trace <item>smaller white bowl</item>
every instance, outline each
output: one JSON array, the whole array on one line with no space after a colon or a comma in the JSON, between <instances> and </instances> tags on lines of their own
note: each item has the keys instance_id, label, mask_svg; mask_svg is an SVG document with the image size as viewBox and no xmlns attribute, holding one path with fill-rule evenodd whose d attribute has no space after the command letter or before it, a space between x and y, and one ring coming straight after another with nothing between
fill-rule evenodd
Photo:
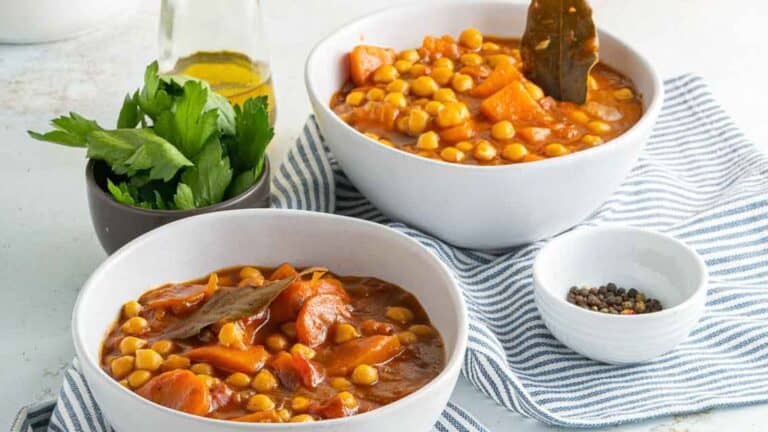
<instances>
[{"instance_id":1,"label":"smaller white bowl","mask_svg":"<svg viewBox=\"0 0 768 432\"><path fill-rule=\"evenodd\" d=\"M682 242L664 234L636 228L609 226L605 227L580 229L557 237L540 250L534 262L533 273L535 301L545 324L557 339L575 351L592 359L611 364L628 364L645 362L668 352L685 340L704 312L708 275L705 263L694 250ZM664 309L658 312L634 315L613 315L584 309L568 302L566 298L571 286L599 286L612 282L627 289L635 288L653 298L660 300Z\"/></svg>"}]
</instances>

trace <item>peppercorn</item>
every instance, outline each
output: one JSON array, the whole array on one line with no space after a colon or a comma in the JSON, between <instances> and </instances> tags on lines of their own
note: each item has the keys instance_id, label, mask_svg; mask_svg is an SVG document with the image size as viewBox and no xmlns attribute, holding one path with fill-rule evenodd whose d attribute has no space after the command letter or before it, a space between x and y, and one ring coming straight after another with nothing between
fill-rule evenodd
<instances>
[{"instance_id":1,"label":"peppercorn","mask_svg":"<svg viewBox=\"0 0 768 432\"><path fill-rule=\"evenodd\" d=\"M662 305L657 299L649 298L643 293L634 288L627 289L619 287L612 282L605 285L594 287L589 287L585 286L581 287L575 286L570 287L567 293L566 298L568 302L585 309L608 314L618 314L629 315L656 312L662 310Z\"/></svg>"}]
</instances>

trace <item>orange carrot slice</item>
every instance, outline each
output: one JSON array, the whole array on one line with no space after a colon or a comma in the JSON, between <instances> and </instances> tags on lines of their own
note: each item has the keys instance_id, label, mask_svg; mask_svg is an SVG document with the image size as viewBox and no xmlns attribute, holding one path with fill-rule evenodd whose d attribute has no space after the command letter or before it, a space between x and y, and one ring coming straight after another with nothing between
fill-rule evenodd
<instances>
[{"instance_id":1,"label":"orange carrot slice","mask_svg":"<svg viewBox=\"0 0 768 432\"><path fill-rule=\"evenodd\" d=\"M531 96L521 81L514 81L481 102L480 107L480 111L489 119L494 122L504 120L514 121L519 120L533 120L547 123L553 121L549 115Z\"/></svg>"},{"instance_id":2,"label":"orange carrot slice","mask_svg":"<svg viewBox=\"0 0 768 432\"><path fill-rule=\"evenodd\" d=\"M470 91L470 96L483 98L487 97L515 81L519 81L522 79L522 75L518 69L513 65L508 63L502 63L494 69L488 77Z\"/></svg>"},{"instance_id":3,"label":"orange carrot slice","mask_svg":"<svg viewBox=\"0 0 768 432\"><path fill-rule=\"evenodd\" d=\"M321 294L331 294L339 296L345 302L349 302L349 297L343 286L339 280L331 277L326 277L316 280L302 280L294 282L283 292L277 297L270 307L270 318L272 321L279 322L295 319L301 308L306 300L313 296Z\"/></svg>"},{"instance_id":4,"label":"orange carrot slice","mask_svg":"<svg viewBox=\"0 0 768 432\"><path fill-rule=\"evenodd\" d=\"M439 134L441 139L447 141L452 142L456 142L473 138L477 133L474 122L470 121L467 121L459 125L442 130Z\"/></svg>"},{"instance_id":5,"label":"orange carrot slice","mask_svg":"<svg viewBox=\"0 0 768 432\"><path fill-rule=\"evenodd\" d=\"M210 394L204 382L189 370L180 369L163 373L153 378L136 391L142 397L169 408L200 416L208 414L210 407Z\"/></svg>"},{"instance_id":6,"label":"orange carrot slice","mask_svg":"<svg viewBox=\"0 0 768 432\"><path fill-rule=\"evenodd\" d=\"M400 342L397 336L393 335L389 336L377 335L352 340L339 345L334 351L327 365L328 370L331 375L345 375L355 367L361 364L366 364L371 365L384 363L390 360L396 356L402 351Z\"/></svg>"},{"instance_id":7,"label":"orange carrot slice","mask_svg":"<svg viewBox=\"0 0 768 432\"><path fill-rule=\"evenodd\" d=\"M348 312L346 308L346 304L341 297L333 294L321 294L312 297L305 301L299 312L296 322L297 339L301 342L312 347L317 346L325 342L329 328L340 319L348 316Z\"/></svg>"},{"instance_id":8,"label":"orange carrot slice","mask_svg":"<svg viewBox=\"0 0 768 432\"><path fill-rule=\"evenodd\" d=\"M230 372L239 372L251 374L258 372L267 360L269 355L262 345L250 346L243 350L228 348L218 345L210 345L191 349L182 355L194 361L209 363L215 367Z\"/></svg>"}]
</instances>

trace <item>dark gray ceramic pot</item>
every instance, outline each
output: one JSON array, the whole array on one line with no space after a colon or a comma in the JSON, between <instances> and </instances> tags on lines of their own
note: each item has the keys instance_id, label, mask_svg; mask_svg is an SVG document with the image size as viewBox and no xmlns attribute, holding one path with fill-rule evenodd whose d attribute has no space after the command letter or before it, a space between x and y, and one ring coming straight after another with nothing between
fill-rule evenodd
<instances>
[{"instance_id":1,"label":"dark gray ceramic pot","mask_svg":"<svg viewBox=\"0 0 768 432\"><path fill-rule=\"evenodd\" d=\"M103 248L109 255L130 241L144 233L168 223L187 217L217 211L250 208L266 208L270 206L270 165L267 158L260 179L249 189L236 197L214 205L202 208L189 210L149 210L129 206L116 202L107 191L106 185L108 168L103 162L90 160L86 168L86 183L91 219L98 238Z\"/></svg>"}]
</instances>

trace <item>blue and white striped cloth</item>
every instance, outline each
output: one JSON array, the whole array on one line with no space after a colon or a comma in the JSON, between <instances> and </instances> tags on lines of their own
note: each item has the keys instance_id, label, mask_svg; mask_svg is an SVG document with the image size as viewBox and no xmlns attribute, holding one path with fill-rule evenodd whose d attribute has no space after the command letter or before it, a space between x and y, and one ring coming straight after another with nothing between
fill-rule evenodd
<instances>
[{"instance_id":1,"label":"blue and white striped cloth","mask_svg":"<svg viewBox=\"0 0 768 432\"><path fill-rule=\"evenodd\" d=\"M708 264L711 277L706 314L687 341L672 352L652 362L635 366L611 366L591 361L567 349L550 335L537 313L531 288L530 265L543 241L493 254L457 248L399 223L390 222L353 187L324 146L315 123L310 120L273 181L273 206L331 212L378 221L415 238L449 264L464 290L471 318L470 341L463 374L481 391L511 410L551 425L592 428L711 408L768 401L768 159L746 140L713 99L702 79L688 75L666 81L666 99L659 121L638 164L614 196L579 226L619 224L647 227L675 235L697 249ZM50 427L51 432L108 431L77 370L69 370ZM451 404L435 427L439 431L484 431L478 422ZM15 431L45 430L52 405L22 411Z\"/></svg>"}]
</instances>

